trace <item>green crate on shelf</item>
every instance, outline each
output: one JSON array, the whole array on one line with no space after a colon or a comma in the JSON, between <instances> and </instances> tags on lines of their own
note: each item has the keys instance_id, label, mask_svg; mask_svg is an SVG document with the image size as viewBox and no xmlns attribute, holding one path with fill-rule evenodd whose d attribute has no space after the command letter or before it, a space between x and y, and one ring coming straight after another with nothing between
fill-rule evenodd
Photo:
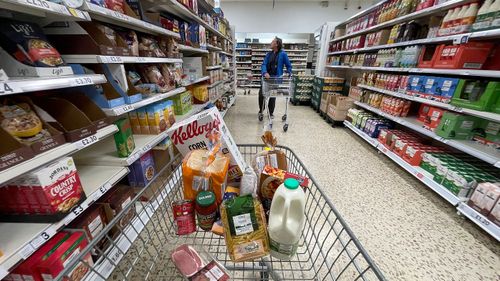
<instances>
[{"instance_id":1,"label":"green crate on shelf","mask_svg":"<svg viewBox=\"0 0 500 281\"><path fill-rule=\"evenodd\" d=\"M435 132L437 135L446 139L459 139L463 140L467 139L471 139L473 135L473 131L477 128L479 128L481 119L473 116L459 114L445 111Z\"/></svg>"},{"instance_id":2,"label":"green crate on shelf","mask_svg":"<svg viewBox=\"0 0 500 281\"><path fill-rule=\"evenodd\" d=\"M487 81L471 79L461 79L458 84L455 92L451 100L451 104L457 106L482 111L489 111L497 113L500 113L500 82Z\"/></svg>"}]
</instances>

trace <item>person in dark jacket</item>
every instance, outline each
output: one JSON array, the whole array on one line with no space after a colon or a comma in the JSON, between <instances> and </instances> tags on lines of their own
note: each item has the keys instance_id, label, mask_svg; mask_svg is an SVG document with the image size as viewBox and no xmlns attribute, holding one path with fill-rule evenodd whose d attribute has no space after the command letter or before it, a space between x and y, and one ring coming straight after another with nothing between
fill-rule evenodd
<instances>
[{"instance_id":1,"label":"person in dark jacket","mask_svg":"<svg viewBox=\"0 0 500 281\"><path fill-rule=\"evenodd\" d=\"M271 43L271 51L267 53L261 67L261 73L265 80L272 77L279 77L283 76L283 69L285 65L287 70L288 75L292 73L292 66L289 59L287 53L282 49L283 44L280 38L276 37ZM265 108L264 101L264 97L262 93L262 86L259 91L259 114L260 116ZM272 118L274 112L275 106L275 102L276 98L270 98L268 106L269 106L269 112Z\"/></svg>"}]
</instances>

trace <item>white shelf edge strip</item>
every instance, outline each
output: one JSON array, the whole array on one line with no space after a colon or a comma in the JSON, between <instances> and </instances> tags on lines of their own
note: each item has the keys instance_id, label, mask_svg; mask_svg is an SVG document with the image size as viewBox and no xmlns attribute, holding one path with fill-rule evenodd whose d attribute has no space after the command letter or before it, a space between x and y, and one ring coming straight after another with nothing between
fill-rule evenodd
<instances>
[{"instance_id":1,"label":"white shelf edge strip","mask_svg":"<svg viewBox=\"0 0 500 281\"><path fill-rule=\"evenodd\" d=\"M5 183L23 174L55 160L66 155L68 155L85 148L105 138L118 131L118 128L113 124L99 130L93 135L73 143L67 143L36 156L26 161L0 172L0 184Z\"/></svg>"},{"instance_id":2,"label":"white shelf edge strip","mask_svg":"<svg viewBox=\"0 0 500 281\"><path fill-rule=\"evenodd\" d=\"M180 87L165 93L159 94L155 94L154 96L142 100L132 104L127 104L120 106L112 108L103 108L102 110L109 116L118 116L134 110L145 106L153 103L170 97L186 91L185 87Z\"/></svg>"},{"instance_id":3,"label":"white shelf edge strip","mask_svg":"<svg viewBox=\"0 0 500 281\"><path fill-rule=\"evenodd\" d=\"M208 50L203 49L199 48L195 48L190 46L179 44L178 46L180 51L183 52L191 52L204 53L208 53Z\"/></svg>"},{"instance_id":4,"label":"white shelf edge strip","mask_svg":"<svg viewBox=\"0 0 500 281\"><path fill-rule=\"evenodd\" d=\"M5 95L37 91L46 90L57 89L90 85L105 83L107 81L104 75L98 74L90 74L86 75L77 75L54 77L49 78L43 77L19 78L15 78L11 80L1 81L0 84L0 96Z\"/></svg>"},{"instance_id":5,"label":"white shelf edge strip","mask_svg":"<svg viewBox=\"0 0 500 281\"><path fill-rule=\"evenodd\" d=\"M446 75L469 76L475 76L496 78L500 78L500 71L494 70L487 70L465 69L451 69L417 68L398 68L376 67L357 66L337 65L327 65L326 68L337 69L354 69L374 71L399 72L419 73L442 74Z\"/></svg>"},{"instance_id":6,"label":"white shelf edge strip","mask_svg":"<svg viewBox=\"0 0 500 281\"><path fill-rule=\"evenodd\" d=\"M115 185L125 176L127 175L129 171L127 167L122 167L115 172L112 176L99 186L95 188L95 191L87 195L87 198L78 206L74 207L72 211L63 219L56 223L49 224L47 228L36 234L34 236L31 240L26 242L20 249L13 253L5 260L0 265L0 279L4 278L6 274L2 277L2 273L8 273L10 268L11 268L19 262L26 259L51 238L62 228L68 225L78 216Z\"/></svg>"},{"instance_id":7,"label":"white shelf edge strip","mask_svg":"<svg viewBox=\"0 0 500 281\"><path fill-rule=\"evenodd\" d=\"M492 222L482 214L481 214L469 206L465 203L460 203L457 209L458 211L480 227L492 236L498 241L500 241L500 226L497 225Z\"/></svg>"},{"instance_id":8,"label":"white shelf edge strip","mask_svg":"<svg viewBox=\"0 0 500 281\"><path fill-rule=\"evenodd\" d=\"M63 59L68 63L108 63L112 64L133 63L183 63L182 59L173 58L151 57L146 57L124 56L109 56L89 54L70 54L68 55L62 55Z\"/></svg>"},{"instance_id":9,"label":"white shelf edge strip","mask_svg":"<svg viewBox=\"0 0 500 281\"><path fill-rule=\"evenodd\" d=\"M17 0L1 0L0 3L2 2L17 5L23 7L23 10L29 10L45 12L59 16L62 15L66 17L78 19L90 20L90 16L87 12L78 9L68 8L66 6L49 1L41 0L37 1Z\"/></svg>"},{"instance_id":10,"label":"white shelf edge strip","mask_svg":"<svg viewBox=\"0 0 500 281\"><path fill-rule=\"evenodd\" d=\"M417 101L415 102L423 103L442 108L452 111L463 113L475 116L494 121L500 122L500 115L492 112L486 112L480 111L464 108L458 107L453 105L431 100L410 95L398 92L396 92L366 85L357 85L358 87L373 91L405 99L412 101Z\"/></svg>"},{"instance_id":11,"label":"white shelf edge strip","mask_svg":"<svg viewBox=\"0 0 500 281\"><path fill-rule=\"evenodd\" d=\"M500 156L492 155L487 152L477 149L472 145L474 141L463 141L447 139L438 136L433 132L422 127L421 126L410 121L412 119L393 116L378 109L363 103L356 101L355 104L388 119L422 134L454 148L461 151L471 155L488 163L496 166L500 161ZM488 150L488 147L480 145L484 150ZM498 154L499 153L491 149L491 151Z\"/></svg>"},{"instance_id":12,"label":"white shelf edge strip","mask_svg":"<svg viewBox=\"0 0 500 281\"><path fill-rule=\"evenodd\" d=\"M188 83L189 84L187 84L182 87L185 87L199 83L210 79L210 77L209 76L205 76L203 77L198 79Z\"/></svg>"}]
</instances>

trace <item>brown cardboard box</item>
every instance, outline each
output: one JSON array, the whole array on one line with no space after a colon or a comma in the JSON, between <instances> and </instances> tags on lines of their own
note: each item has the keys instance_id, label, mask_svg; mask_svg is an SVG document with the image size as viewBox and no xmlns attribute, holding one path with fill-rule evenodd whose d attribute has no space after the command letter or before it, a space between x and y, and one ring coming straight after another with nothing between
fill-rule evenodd
<instances>
[{"instance_id":1,"label":"brown cardboard box","mask_svg":"<svg viewBox=\"0 0 500 281\"><path fill-rule=\"evenodd\" d=\"M80 92L74 92L70 95L60 95L60 97L65 99L72 103L86 115L96 126L98 130L107 126L110 124L109 118L107 116L100 107L95 104L89 97L84 94Z\"/></svg>"},{"instance_id":2,"label":"brown cardboard box","mask_svg":"<svg viewBox=\"0 0 500 281\"><path fill-rule=\"evenodd\" d=\"M337 95L336 95L331 99L330 104L333 105L336 110L345 111L346 111L352 107L353 107L354 103L354 101L348 97Z\"/></svg>"},{"instance_id":3,"label":"brown cardboard box","mask_svg":"<svg viewBox=\"0 0 500 281\"><path fill-rule=\"evenodd\" d=\"M328 93L323 93L321 102L320 107L320 111L327 113L328 109L328 106L332 103L336 96L340 96L340 94L338 93L334 93L326 92Z\"/></svg>"},{"instance_id":4,"label":"brown cardboard box","mask_svg":"<svg viewBox=\"0 0 500 281\"><path fill-rule=\"evenodd\" d=\"M333 104L330 104L328 108L328 116L335 121L344 121L347 115L347 110L337 110Z\"/></svg>"}]
</instances>

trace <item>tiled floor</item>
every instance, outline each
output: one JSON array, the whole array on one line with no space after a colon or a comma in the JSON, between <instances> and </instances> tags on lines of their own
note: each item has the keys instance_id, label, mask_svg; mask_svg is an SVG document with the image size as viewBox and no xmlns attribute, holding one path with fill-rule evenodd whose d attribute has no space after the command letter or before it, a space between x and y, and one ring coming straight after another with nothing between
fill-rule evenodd
<instances>
[{"instance_id":1,"label":"tiled floor","mask_svg":"<svg viewBox=\"0 0 500 281\"><path fill-rule=\"evenodd\" d=\"M288 133L283 133L281 119L284 101L278 99L274 131L279 143L287 146L294 150L317 180L318 184L324 189L370 255L389 280L500 280L500 244L468 220L457 215L456 209L383 155L378 154L373 148L347 129L342 127L333 128L308 106L290 106L290 127ZM237 143L259 143L263 125L257 118L257 98L255 94L248 96L239 95L235 105L227 114L225 120Z\"/></svg>"}]
</instances>

